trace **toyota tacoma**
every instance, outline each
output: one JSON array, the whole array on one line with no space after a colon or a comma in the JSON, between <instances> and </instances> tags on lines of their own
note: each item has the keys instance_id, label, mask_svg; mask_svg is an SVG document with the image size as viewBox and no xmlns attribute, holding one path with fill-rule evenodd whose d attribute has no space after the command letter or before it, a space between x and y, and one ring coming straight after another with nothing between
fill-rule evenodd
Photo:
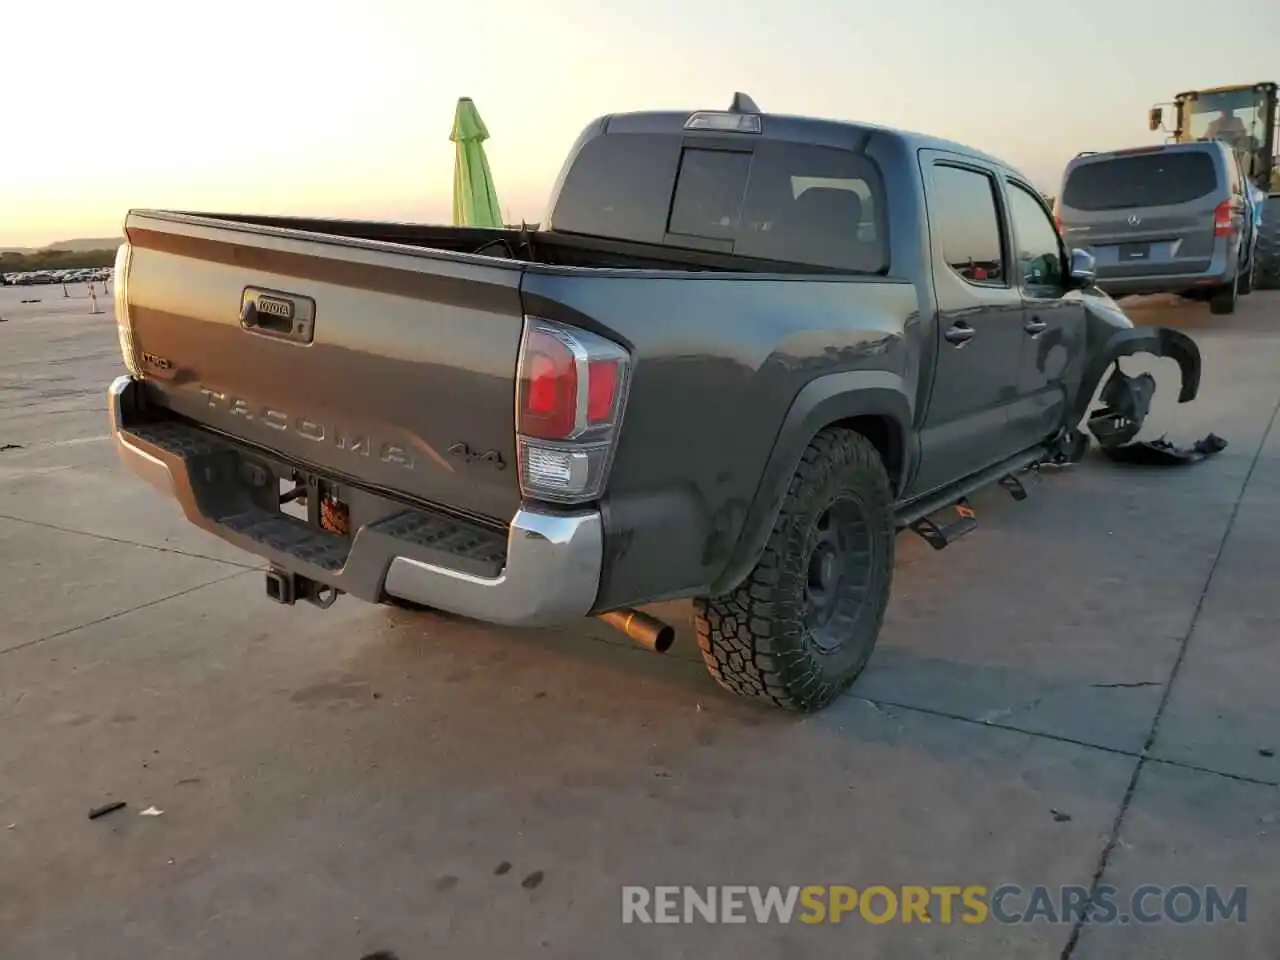
<instances>
[{"instance_id":1,"label":"toyota tacoma","mask_svg":"<svg viewBox=\"0 0 1280 960\"><path fill-rule=\"evenodd\" d=\"M1132 441L1149 404L1154 380L1124 375L1116 361L1138 351L1172 358L1181 369L1180 402L1197 395L1201 360L1195 342L1175 330L1135 327L1095 284L1091 257L1065 248L1040 192L1010 165L954 142L860 123L765 114L741 93L728 110L617 114L592 121L570 150L539 229L494 229L143 210L129 212L115 276L115 312L127 373L109 387L113 435L128 467L176 499L188 521L266 560L269 597L328 606L341 592L371 602L418 605L505 625L544 625L601 615L645 645L664 650L673 631L634 607L666 599L693 598L699 647L712 676L730 690L801 711L825 706L859 675L874 648L890 593L896 533L911 528L940 549L975 526L965 497L989 483L1025 496L1019 475L1046 462L1075 462L1086 452L1085 420L1103 446ZM1108 372L1100 408L1088 409Z\"/></svg>"}]
</instances>

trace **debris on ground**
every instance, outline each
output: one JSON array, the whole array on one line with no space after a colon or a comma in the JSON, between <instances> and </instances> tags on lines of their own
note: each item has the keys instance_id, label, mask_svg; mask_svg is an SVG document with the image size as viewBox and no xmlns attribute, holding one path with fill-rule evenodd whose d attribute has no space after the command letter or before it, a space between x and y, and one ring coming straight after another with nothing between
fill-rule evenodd
<instances>
[{"instance_id":1,"label":"debris on ground","mask_svg":"<svg viewBox=\"0 0 1280 960\"><path fill-rule=\"evenodd\" d=\"M1099 396L1100 407L1093 410L1087 423L1088 430L1097 440L1104 454L1114 461L1138 465L1169 466L1194 463L1220 452L1227 447L1227 441L1212 433L1189 446L1177 446L1162 436L1155 440L1134 442L1149 412L1157 383L1149 372L1132 377L1123 373L1117 364Z\"/></svg>"},{"instance_id":2,"label":"debris on ground","mask_svg":"<svg viewBox=\"0 0 1280 960\"><path fill-rule=\"evenodd\" d=\"M1275 751L1271 748L1258 748L1258 754L1265 758L1271 758L1275 756Z\"/></svg>"},{"instance_id":3,"label":"debris on ground","mask_svg":"<svg viewBox=\"0 0 1280 960\"><path fill-rule=\"evenodd\" d=\"M1055 822L1068 822L1072 820L1071 815L1056 809L1051 808L1051 813Z\"/></svg>"},{"instance_id":4,"label":"debris on ground","mask_svg":"<svg viewBox=\"0 0 1280 960\"><path fill-rule=\"evenodd\" d=\"M526 889L531 890L539 886L545 877L543 871L539 870L531 873L523 879L520 885Z\"/></svg>"},{"instance_id":5,"label":"debris on ground","mask_svg":"<svg viewBox=\"0 0 1280 960\"><path fill-rule=\"evenodd\" d=\"M92 809L88 812L88 818L94 820L121 809L127 806L126 801L114 801Z\"/></svg>"},{"instance_id":6,"label":"debris on ground","mask_svg":"<svg viewBox=\"0 0 1280 960\"><path fill-rule=\"evenodd\" d=\"M163 811L153 806L151 806L139 812L139 816L157 817L162 815Z\"/></svg>"},{"instance_id":7,"label":"debris on ground","mask_svg":"<svg viewBox=\"0 0 1280 960\"><path fill-rule=\"evenodd\" d=\"M23 446L19 444L10 443L6 443L0 446L0 452L17 449L18 450L23 449Z\"/></svg>"},{"instance_id":8,"label":"debris on ground","mask_svg":"<svg viewBox=\"0 0 1280 960\"><path fill-rule=\"evenodd\" d=\"M1133 443L1113 448L1103 448L1104 453L1114 461L1139 465L1170 466L1197 462L1222 451L1227 445L1227 441L1210 432L1204 439L1185 447L1174 445L1162 436L1156 440Z\"/></svg>"}]
</instances>

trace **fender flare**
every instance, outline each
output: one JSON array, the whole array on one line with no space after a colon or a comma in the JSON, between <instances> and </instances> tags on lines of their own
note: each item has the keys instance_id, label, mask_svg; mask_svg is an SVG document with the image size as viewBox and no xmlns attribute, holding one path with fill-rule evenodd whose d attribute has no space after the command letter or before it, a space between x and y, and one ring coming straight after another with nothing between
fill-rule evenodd
<instances>
[{"instance_id":1,"label":"fender flare","mask_svg":"<svg viewBox=\"0 0 1280 960\"><path fill-rule=\"evenodd\" d=\"M1146 353L1175 360L1181 371L1181 387L1178 397L1178 403L1185 403L1195 399L1200 385L1202 364L1200 351L1193 338L1175 329L1161 327L1157 328L1130 328L1117 331L1110 336L1102 348L1089 359L1076 396L1067 413L1067 427L1076 427L1085 416L1101 381L1109 368L1119 359L1139 353Z\"/></svg>"},{"instance_id":2,"label":"fender flare","mask_svg":"<svg viewBox=\"0 0 1280 960\"><path fill-rule=\"evenodd\" d=\"M714 577L709 590L714 597L730 592L750 574L766 544L803 453L817 432L834 423L863 415L882 417L897 425L900 457L895 493L900 495L913 467L916 452L912 442L913 404L902 376L886 371L847 371L819 376L805 385L794 398L777 435L737 541L725 567Z\"/></svg>"}]
</instances>

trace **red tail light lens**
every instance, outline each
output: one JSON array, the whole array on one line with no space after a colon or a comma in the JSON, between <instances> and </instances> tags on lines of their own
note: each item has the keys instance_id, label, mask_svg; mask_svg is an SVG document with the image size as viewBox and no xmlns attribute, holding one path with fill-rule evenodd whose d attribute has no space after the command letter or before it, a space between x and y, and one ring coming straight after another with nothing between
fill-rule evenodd
<instances>
[{"instance_id":1,"label":"red tail light lens","mask_svg":"<svg viewBox=\"0 0 1280 960\"><path fill-rule=\"evenodd\" d=\"M520 389L521 404L519 429L522 434L547 439L564 439L572 435L576 424L578 391L577 362L572 349L548 331L538 329L530 332L526 339L522 363Z\"/></svg>"},{"instance_id":2,"label":"red tail light lens","mask_svg":"<svg viewBox=\"0 0 1280 960\"><path fill-rule=\"evenodd\" d=\"M600 425L611 421L619 387L622 364L615 360L593 360L588 363L589 377L587 396L587 420L589 425Z\"/></svg>"},{"instance_id":3,"label":"red tail light lens","mask_svg":"<svg viewBox=\"0 0 1280 960\"><path fill-rule=\"evenodd\" d=\"M1233 212L1230 202L1224 202L1215 209L1214 224L1214 236L1230 236L1236 232L1237 226L1233 219Z\"/></svg>"},{"instance_id":4,"label":"red tail light lens","mask_svg":"<svg viewBox=\"0 0 1280 960\"><path fill-rule=\"evenodd\" d=\"M522 493L529 498L565 503L577 503L597 498L602 494L617 440L629 381L630 355L623 347L598 335L560 323L529 317L526 321L519 362L516 413L516 425Z\"/></svg>"}]
</instances>

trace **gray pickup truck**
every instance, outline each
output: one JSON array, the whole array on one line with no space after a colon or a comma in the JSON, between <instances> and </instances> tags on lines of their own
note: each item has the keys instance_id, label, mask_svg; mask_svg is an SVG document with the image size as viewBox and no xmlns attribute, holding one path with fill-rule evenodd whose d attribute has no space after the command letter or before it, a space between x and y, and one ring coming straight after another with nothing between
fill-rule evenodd
<instances>
[{"instance_id":1,"label":"gray pickup truck","mask_svg":"<svg viewBox=\"0 0 1280 960\"><path fill-rule=\"evenodd\" d=\"M1122 374L1116 360L1141 351L1173 358L1181 368L1181 402L1196 396L1201 362L1195 343L1177 331L1136 327L1096 288L1089 255L1066 251L1038 190L1007 164L954 143L871 125L763 114L742 94L729 110L619 114L592 121L570 151L541 229L491 229L133 210L116 266L116 317L127 370L109 389L113 433L127 465L176 500L190 522L266 560L269 597L328 606L342 592L367 601L425 606L500 624L542 625L601 615L644 645L665 650L672 628L633 608L658 600L694 597L699 644L709 670L724 687L794 709L819 709L852 682L869 659L889 600L896 532L911 528L941 549L975 525L965 497L991 482L1025 496L1018 474L1046 462L1078 461L1087 448L1084 419L1104 445L1130 441L1144 417L1154 381ZM1089 411L1097 387L1112 368L1097 410Z\"/></svg>"}]
</instances>

